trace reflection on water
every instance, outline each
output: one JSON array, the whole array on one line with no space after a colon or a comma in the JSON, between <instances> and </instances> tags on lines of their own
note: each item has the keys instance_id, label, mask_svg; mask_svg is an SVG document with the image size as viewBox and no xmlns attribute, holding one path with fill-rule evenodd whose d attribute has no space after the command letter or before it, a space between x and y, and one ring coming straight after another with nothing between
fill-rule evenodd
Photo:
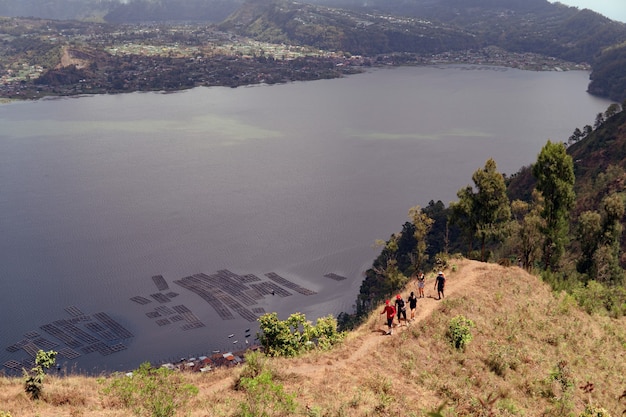
<instances>
[{"instance_id":1,"label":"reflection on water","mask_svg":"<svg viewBox=\"0 0 626 417\"><path fill-rule=\"evenodd\" d=\"M255 327L248 313L303 311L310 319L351 310L364 272L377 253L372 243L400 229L410 207L441 199L447 205L489 157L494 157L501 172L511 173L533 161L546 140L566 140L574 129L589 124L609 103L586 94L587 73L542 73L507 70L468 71L452 67L379 70L343 79L247 88L200 88L175 94L142 93L49 100L0 106L0 233L1 281L3 294L0 363L23 360L39 337L64 348L70 346L40 327L53 324L82 344L72 349L81 355L66 362L88 371L131 368L145 361L233 349L233 339L244 343L243 329ZM232 285L199 290L177 284L191 277L213 276L226 269L236 277L256 276L262 281L257 289L249 282L229 295ZM124 339L100 320L101 312L134 336ZM153 278L161 275L168 288L160 291ZM267 277L273 273L286 280L280 284ZM291 296L278 297L278 289L290 290ZM73 328L70 324L104 344L100 345ZM336 274L346 280L328 279L327 274ZM311 291L305 295L287 285Z\"/></svg>"}]
</instances>

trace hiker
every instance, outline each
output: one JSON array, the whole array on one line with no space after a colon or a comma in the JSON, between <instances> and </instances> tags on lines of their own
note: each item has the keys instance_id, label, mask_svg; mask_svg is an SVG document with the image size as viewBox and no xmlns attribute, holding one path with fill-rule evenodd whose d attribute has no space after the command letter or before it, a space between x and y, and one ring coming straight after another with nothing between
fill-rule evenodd
<instances>
[{"instance_id":1,"label":"hiker","mask_svg":"<svg viewBox=\"0 0 626 417\"><path fill-rule=\"evenodd\" d=\"M386 313L387 315L387 324L389 331L388 329L387 335L391 335L392 334L393 322L395 315L396 312L394 306L391 305L389 300L385 300L385 307L381 313L381 315Z\"/></svg>"},{"instance_id":2,"label":"hiker","mask_svg":"<svg viewBox=\"0 0 626 417\"><path fill-rule=\"evenodd\" d=\"M410 321L410 322L414 321L417 302L417 298L414 293L415 292L411 292L409 298L408 296L409 307L411 312Z\"/></svg>"},{"instance_id":3,"label":"hiker","mask_svg":"<svg viewBox=\"0 0 626 417\"><path fill-rule=\"evenodd\" d=\"M420 298L424 298L424 291L425 281L425 277L423 272L420 272L418 275L417 279L418 287L418 294Z\"/></svg>"},{"instance_id":4,"label":"hiker","mask_svg":"<svg viewBox=\"0 0 626 417\"><path fill-rule=\"evenodd\" d=\"M397 314L399 327L401 324L401 318L403 315L405 322L405 326L407 323L406 305L405 302L400 294L398 294L395 301L395 307Z\"/></svg>"},{"instance_id":5,"label":"hiker","mask_svg":"<svg viewBox=\"0 0 626 417\"><path fill-rule=\"evenodd\" d=\"M446 279L442 271L440 271L437 276L435 281L435 285L434 289L437 289L438 293L438 297L437 299L439 300L444 297L444 293L445 283Z\"/></svg>"}]
</instances>

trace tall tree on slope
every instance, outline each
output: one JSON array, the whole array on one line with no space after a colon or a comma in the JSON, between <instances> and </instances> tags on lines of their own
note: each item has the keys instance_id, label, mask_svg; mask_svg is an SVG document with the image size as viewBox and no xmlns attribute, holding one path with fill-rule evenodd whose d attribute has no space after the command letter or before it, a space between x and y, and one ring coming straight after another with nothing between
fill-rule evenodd
<instances>
[{"instance_id":1,"label":"tall tree on slope","mask_svg":"<svg viewBox=\"0 0 626 417\"><path fill-rule=\"evenodd\" d=\"M503 175L497 171L496 163L491 157L482 169L475 171L472 177L476 191L469 185L457 193L460 200L452 205L453 217L457 223L467 221L465 229L481 241L481 260L485 261L485 246L489 239L501 239L504 235L506 223L511 217L510 203L506 194L506 186Z\"/></svg>"},{"instance_id":2,"label":"tall tree on slope","mask_svg":"<svg viewBox=\"0 0 626 417\"><path fill-rule=\"evenodd\" d=\"M545 237L543 255L543 261L545 268L553 271L557 269L567 241L569 229L569 212L573 206L575 199L574 184L575 178L572 158L566 152L564 144L560 143L552 143L549 139L538 156L537 160L532 169L533 176L537 179L536 189L542 193L544 200L541 216L546 221L541 230Z\"/></svg>"}]
</instances>

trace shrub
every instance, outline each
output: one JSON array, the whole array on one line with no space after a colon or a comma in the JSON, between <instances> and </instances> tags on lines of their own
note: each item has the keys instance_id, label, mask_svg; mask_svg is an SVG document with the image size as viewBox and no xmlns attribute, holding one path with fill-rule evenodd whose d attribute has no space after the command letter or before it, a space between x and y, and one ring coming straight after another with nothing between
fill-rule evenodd
<instances>
[{"instance_id":1,"label":"shrub","mask_svg":"<svg viewBox=\"0 0 626 417\"><path fill-rule=\"evenodd\" d=\"M610 413L606 410L604 408L598 407L593 406L588 404L585 408L585 410L578 416L581 417L611 417Z\"/></svg>"},{"instance_id":2,"label":"shrub","mask_svg":"<svg viewBox=\"0 0 626 417\"><path fill-rule=\"evenodd\" d=\"M515 350L510 346L506 344L501 344L493 341L489 343L489 355L486 362L490 369L499 376L504 377L509 369L515 370L519 363Z\"/></svg>"},{"instance_id":3,"label":"shrub","mask_svg":"<svg viewBox=\"0 0 626 417\"><path fill-rule=\"evenodd\" d=\"M471 328L474 327L474 323L472 320L468 319L461 315L458 315L450 320L448 331L447 335L451 343L455 348L460 350L464 350L467 345L472 339Z\"/></svg>"},{"instance_id":4,"label":"shrub","mask_svg":"<svg viewBox=\"0 0 626 417\"><path fill-rule=\"evenodd\" d=\"M268 356L295 356L305 351L317 348L324 350L330 349L344 338L345 334L337 331L337 322L334 317L329 316L318 319L316 325L312 325L302 313L293 313L286 321L280 321L276 313L263 314L259 319L261 332L259 340Z\"/></svg>"},{"instance_id":5,"label":"shrub","mask_svg":"<svg viewBox=\"0 0 626 417\"><path fill-rule=\"evenodd\" d=\"M35 361L35 367L33 367L29 374L25 369L24 372L25 384L24 388L26 393L34 400L39 399L42 393L43 387L43 382L45 375L45 371L54 365L57 352L51 350L47 352L40 350L37 353Z\"/></svg>"},{"instance_id":6,"label":"shrub","mask_svg":"<svg viewBox=\"0 0 626 417\"><path fill-rule=\"evenodd\" d=\"M252 353L246 356L246 364L236 384L236 389L245 392L246 396L246 401L239 404L239 417L264 417L272 415L270 411L281 412L292 415L296 408L296 404L294 400L295 395L291 395L284 392L283 386L274 380L274 374L267 364L263 355L256 353Z\"/></svg>"},{"instance_id":7,"label":"shrub","mask_svg":"<svg viewBox=\"0 0 626 417\"><path fill-rule=\"evenodd\" d=\"M198 389L193 385L185 384L181 374L165 368L153 368L149 362L144 362L139 368L128 375L122 374L114 375L109 385L103 389L104 394L114 396L119 399L124 407L132 410L136 416L171 417L175 415L178 410L183 410L189 400L198 393Z\"/></svg>"}]
</instances>

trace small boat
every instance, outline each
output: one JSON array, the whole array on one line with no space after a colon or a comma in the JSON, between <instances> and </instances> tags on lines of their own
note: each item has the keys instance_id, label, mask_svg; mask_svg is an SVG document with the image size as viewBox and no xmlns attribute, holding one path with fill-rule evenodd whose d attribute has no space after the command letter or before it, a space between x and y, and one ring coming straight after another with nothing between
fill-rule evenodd
<instances>
[{"instance_id":1,"label":"small boat","mask_svg":"<svg viewBox=\"0 0 626 417\"><path fill-rule=\"evenodd\" d=\"M244 331L246 332L250 332L251 329L249 328Z\"/></svg>"},{"instance_id":2,"label":"small boat","mask_svg":"<svg viewBox=\"0 0 626 417\"><path fill-rule=\"evenodd\" d=\"M220 350L214 350L211 352L216 353L220 353Z\"/></svg>"},{"instance_id":3,"label":"small boat","mask_svg":"<svg viewBox=\"0 0 626 417\"><path fill-rule=\"evenodd\" d=\"M233 342L233 344L237 344L239 342L237 340Z\"/></svg>"},{"instance_id":4,"label":"small boat","mask_svg":"<svg viewBox=\"0 0 626 417\"><path fill-rule=\"evenodd\" d=\"M230 334L229 336L228 334L228 338L230 338L234 337L234 334Z\"/></svg>"}]
</instances>

